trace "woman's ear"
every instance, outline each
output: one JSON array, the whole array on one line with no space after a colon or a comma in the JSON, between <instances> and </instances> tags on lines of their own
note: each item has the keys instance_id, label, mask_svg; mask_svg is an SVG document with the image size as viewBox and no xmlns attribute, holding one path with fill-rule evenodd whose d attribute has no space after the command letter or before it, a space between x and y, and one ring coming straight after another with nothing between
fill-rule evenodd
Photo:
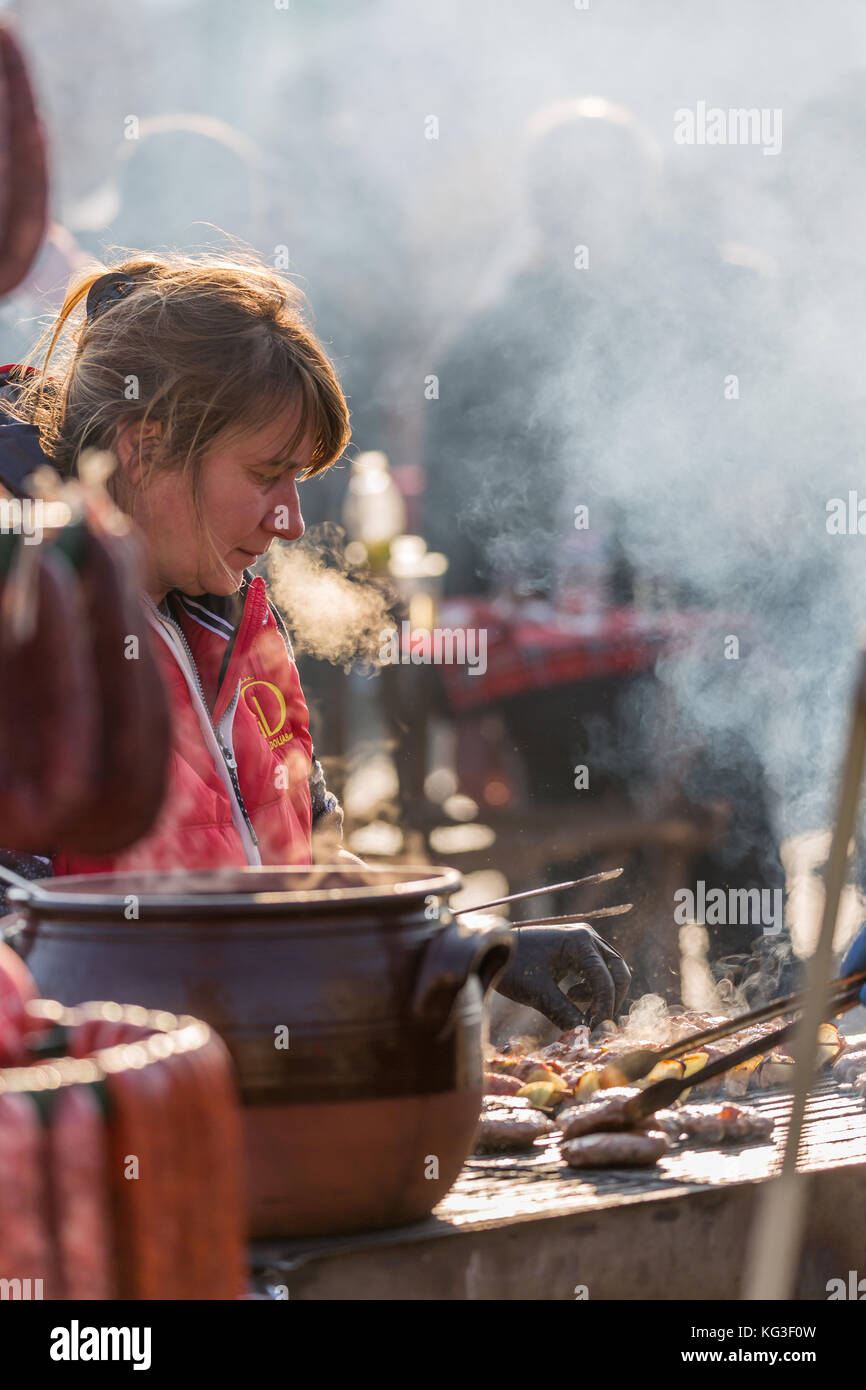
<instances>
[{"instance_id":1,"label":"woman's ear","mask_svg":"<svg viewBox=\"0 0 866 1390\"><path fill-rule=\"evenodd\" d=\"M164 433L161 421L133 421L124 422L118 426L115 447L119 465L129 485L134 486L140 485L144 472L152 463L156 446Z\"/></svg>"}]
</instances>

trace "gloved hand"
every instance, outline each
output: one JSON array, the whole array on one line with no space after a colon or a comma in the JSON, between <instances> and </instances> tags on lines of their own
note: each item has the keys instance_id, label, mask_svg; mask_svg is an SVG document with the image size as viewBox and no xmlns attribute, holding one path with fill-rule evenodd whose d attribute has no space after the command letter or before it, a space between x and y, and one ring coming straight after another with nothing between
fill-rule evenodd
<instances>
[{"instance_id":1,"label":"gloved hand","mask_svg":"<svg viewBox=\"0 0 866 1390\"><path fill-rule=\"evenodd\" d=\"M839 971L840 976L844 976L866 968L866 924L863 925L848 950ZM866 983L860 993L861 1002L866 1004Z\"/></svg>"},{"instance_id":2,"label":"gloved hand","mask_svg":"<svg viewBox=\"0 0 866 1390\"><path fill-rule=\"evenodd\" d=\"M585 1022L582 1011L559 987L559 982L570 972L581 976L586 995L576 986L572 992L586 1007L591 1027L617 1015L628 992L631 973L624 960L590 925L578 924L567 927L525 927L515 929L516 949L509 965L495 984L496 991L510 999L538 1010L564 1031Z\"/></svg>"}]
</instances>

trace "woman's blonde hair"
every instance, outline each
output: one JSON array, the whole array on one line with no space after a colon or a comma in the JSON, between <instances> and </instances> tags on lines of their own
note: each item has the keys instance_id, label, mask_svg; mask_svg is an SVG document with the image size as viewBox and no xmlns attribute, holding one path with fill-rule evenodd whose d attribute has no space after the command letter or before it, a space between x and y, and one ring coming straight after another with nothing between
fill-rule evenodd
<instances>
[{"instance_id":1,"label":"woman's blonde hair","mask_svg":"<svg viewBox=\"0 0 866 1390\"><path fill-rule=\"evenodd\" d=\"M144 469L182 468L188 471L197 515L201 519L199 490L202 460L218 436L260 428L265 420L300 399L300 420L279 458L287 464L301 441L311 434L314 444L305 479L325 470L342 455L350 440L349 409L333 368L307 320L302 291L250 254L229 258L134 253L110 267L95 265L72 279L57 320L41 338L27 364L38 368L22 378L15 402L6 410L38 427L42 448L62 477L74 476L84 450L113 450L119 427L139 422L139 461ZM110 269L133 282L124 297L88 317L77 315L93 285ZM125 511L134 511L134 496L126 495L123 477L113 474L108 488ZM158 439L143 427L159 421Z\"/></svg>"}]
</instances>

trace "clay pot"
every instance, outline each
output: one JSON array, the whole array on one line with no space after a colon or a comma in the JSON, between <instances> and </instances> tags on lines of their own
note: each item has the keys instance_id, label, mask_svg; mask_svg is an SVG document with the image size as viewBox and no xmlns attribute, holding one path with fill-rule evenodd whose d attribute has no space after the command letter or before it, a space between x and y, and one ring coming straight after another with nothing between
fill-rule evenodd
<instances>
[{"instance_id":1,"label":"clay pot","mask_svg":"<svg viewBox=\"0 0 866 1390\"><path fill-rule=\"evenodd\" d=\"M69 1005L99 997L201 1017L221 1034L234 1061L245 1114L251 1232L255 1237L296 1236L391 1226L424 1217L451 1186L472 1146L482 1095L481 1009L484 992L511 955L512 942L507 929L470 934L453 920L441 901L460 885L460 875L451 869L249 868L200 873L89 875L44 880L45 896L13 888L7 896L22 915L6 936L25 959L42 992Z\"/></svg>"}]
</instances>

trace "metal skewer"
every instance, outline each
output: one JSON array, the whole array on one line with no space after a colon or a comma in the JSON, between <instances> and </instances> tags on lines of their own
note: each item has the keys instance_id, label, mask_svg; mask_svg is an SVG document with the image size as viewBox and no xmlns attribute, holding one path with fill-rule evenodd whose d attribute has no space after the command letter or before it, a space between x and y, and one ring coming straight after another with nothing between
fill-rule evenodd
<instances>
[{"instance_id":1,"label":"metal skewer","mask_svg":"<svg viewBox=\"0 0 866 1390\"><path fill-rule=\"evenodd\" d=\"M834 829L826 872L826 891L820 932L811 963L808 989L793 1048L797 1063L792 1108L780 1177L769 1182L761 1199L749 1249L742 1295L748 1300L791 1298L804 1229L807 1176L796 1169L808 1094L813 1084L818 1034L831 967L834 932L842 890L846 881L849 847L854 832L866 751L866 651L860 651L852 712Z\"/></svg>"},{"instance_id":2,"label":"metal skewer","mask_svg":"<svg viewBox=\"0 0 866 1390\"><path fill-rule=\"evenodd\" d=\"M516 928L521 927L552 925L578 925L589 920L622 915L631 911L634 905L630 902L586 911L557 916L511 922L507 924Z\"/></svg>"},{"instance_id":3,"label":"metal skewer","mask_svg":"<svg viewBox=\"0 0 866 1390\"><path fill-rule=\"evenodd\" d=\"M470 913L487 911L492 908L578 887L599 884L618 878L624 871L623 866L573 880L521 892L457 911L453 915L458 917Z\"/></svg>"}]
</instances>

